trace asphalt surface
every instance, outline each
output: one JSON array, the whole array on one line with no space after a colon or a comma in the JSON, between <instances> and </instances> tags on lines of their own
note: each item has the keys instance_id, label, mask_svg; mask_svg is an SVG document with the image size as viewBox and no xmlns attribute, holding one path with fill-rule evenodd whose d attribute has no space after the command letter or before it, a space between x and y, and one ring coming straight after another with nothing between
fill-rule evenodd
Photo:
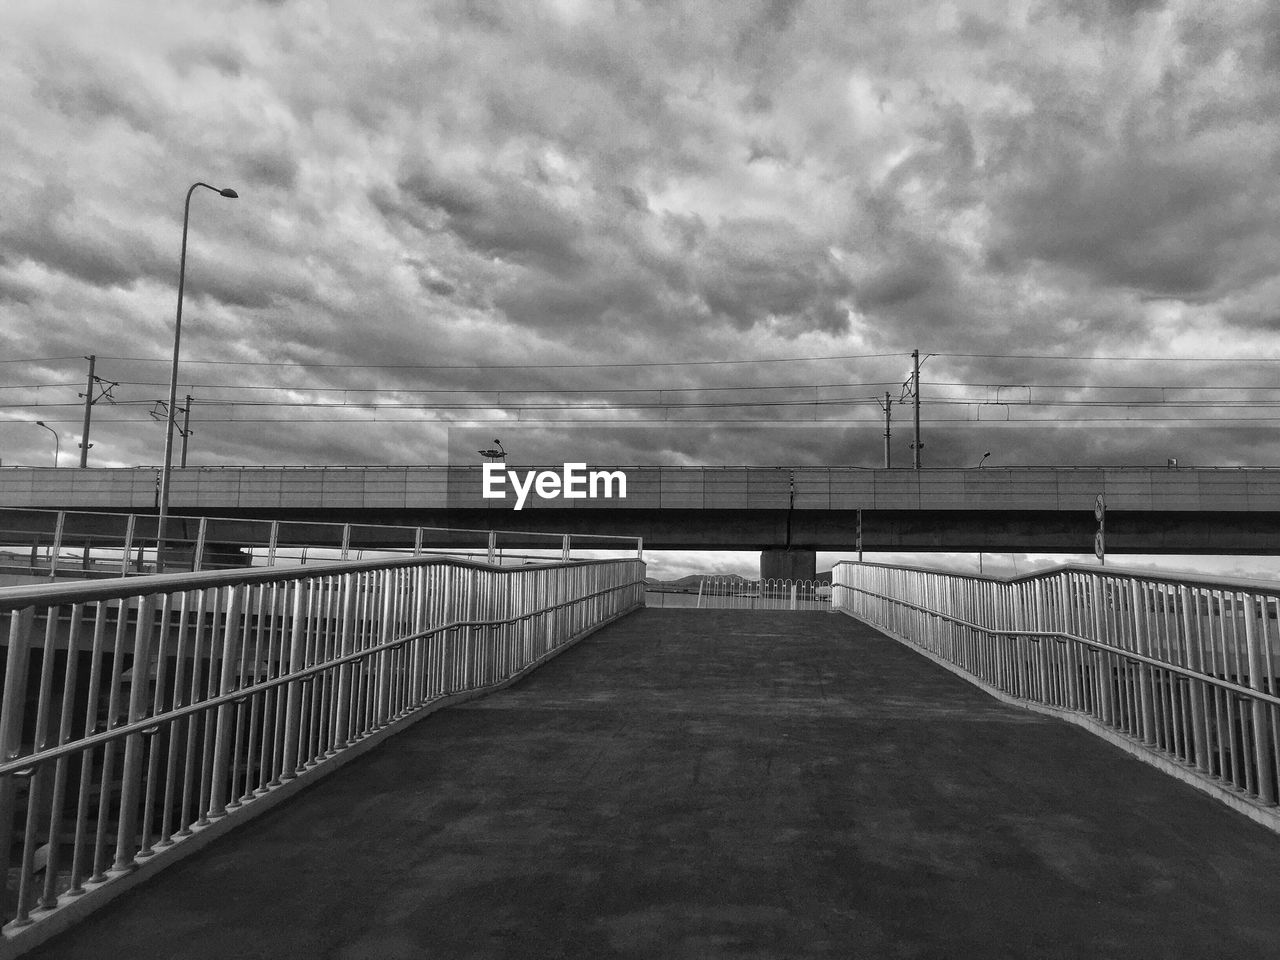
<instances>
[{"instance_id":1,"label":"asphalt surface","mask_svg":"<svg viewBox=\"0 0 1280 960\"><path fill-rule=\"evenodd\" d=\"M1280 958L1280 837L1073 726L999 703L899 644L841 615L647 609L603 630L505 692L437 713L305 792L109 905L102 913L28 955L34 958L369 958L983 958Z\"/></svg>"}]
</instances>

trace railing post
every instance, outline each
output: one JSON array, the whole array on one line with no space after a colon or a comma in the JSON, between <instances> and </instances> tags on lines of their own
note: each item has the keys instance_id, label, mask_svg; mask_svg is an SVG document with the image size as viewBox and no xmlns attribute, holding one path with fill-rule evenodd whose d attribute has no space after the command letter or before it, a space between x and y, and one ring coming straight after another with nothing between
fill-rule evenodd
<instances>
[{"instance_id":1,"label":"railing post","mask_svg":"<svg viewBox=\"0 0 1280 960\"><path fill-rule=\"evenodd\" d=\"M137 846L137 830L138 800L142 770L143 734L136 733L126 736L115 860L113 866L116 870L131 869ZM132 723L143 719L147 713L151 643L155 613L155 597L150 595L142 598L138 608L135 632L128 712L128 722Z\"/></svg>"},{"instance_id":2,"label":"railing post","mask_svg":"<svg viewBox=\"0 0 1280 960\"><path fill-rule=\"evenodd\" d=\"M58 511L53 541L51 548L49 576L51 580L56 578L57 567L65 529L66 511Z\"/></svg>"},{"instance_id":3,"label":"railing post","mask_svg":"<svg viewBox=\"0 0 1280 960\"><path fill-rule=\"evenodd\" d=\"M571 538L568 534L562 536L562 562L569 562L571 558Z\"/></svg>"},{"instance_id":4,"label":"railing post","mask_svg":"<svg viewBox=\"0 0 1280 960\"><path fill-rule=\"evenodd\" d=\"M643 562L644 556L644 542L643 537L636 538L637 548L636 559Z\"/></svg>"},{"instance_id":5,"label":"railing post","mask_svg":"<svg viewBox=\"0 0 1280 960\"><path fill-rule=\"evenodd\" d=\"M1194 594L1185 586L1180 586L1179 591L1185 662L1188 667L1202 673L1204 672L1202 645L1193 642L1192 615L1193 603L1195 608L1195 637L1199 636L1199 593ZM1193 743L1197 769L1207 774L1212 771L1209 763L1205 720L1205 684L1199 680L1191 680L1189 694L1191 703L1193 732Z\"/></svg>"},{"instance_id":6,"label":"railing post","mask_svg":"<svg viewBox=\"0 0 1280 960\"><path fill-rule=\"evenodd\" d=\"M1112 660L1110 654L1095 650L1095 660L1102 719L1103 723L1112 726L1118 726L1115 699L1115 690L1112 675ZM1091 584L1094 638L1101 641L1107 633L1104 584L1101 575L1090 573L1088 577Z\"/></svg>"},{"instance_id":7,"label":"railing post","mask_svg":"<svg viewBox=\"0 0 1280 960\"><path fill-rule=\"evenodd\" d=\"M396 654L391 650L384 650L378 653L375 675L376 691L374 726L381 727L390 720L390 692L392 680L392 657ZM394 641L395 611L395 570L384 570L379 580L382 593L380 609L381 618L377 633L380 645Z\"/></svg>"},{"instance_id":8,"label":"railing post","mask_svg":"<svg viewBox=\"0 0 1280 960\"><path fill-rule=\"evenodd\" d=\"M10 614L3 699L0 703L0 762L7 762L17 758L21 750L27 695L30 641L34 625L34 607L28 607ZM11 775L0 777L0 849L0 878L7 878L9 866L17 790L17 778Z\"/></svg>"},{"instance_id":9,"label":"railing post","mask_svg":"<svg viewBox=\"0 0 1280 960\"><path fill-rule=\"evenodd\" d=\"M216 708L216 723L209 807L207 815L211 820L226 814L226 789L231 750L232 724L236 707L233 703L223 703ZM225 614L218 690L220 695L232 693L236 685L237 646L243 629L242 612L247 615L241 594L249 588L243 585L235 585L227 588L228 596Z\"/></svg>"},{"instance_id":10,"label":"railing post","mask_svg":"<svg viewBox=\"0 0 1280 960\"><path fill-rule=\"evenodd\" d=\"M268 549L267 566L275 566L277 552L279 532L279 521L274 520L271 522Z\"/></svg>"},{"instance_id":11,"label":"railing post","mask_svg":"<svg viewBox=\"0 0 1280 960\"><path fill-rule=\"evenodd\" d=\"M1275 805L1277 800L1271 742L1266 706L1258 698L1251 698L1252 739L1254 746L1258 785L1258 795L1264 803ZM1262 652L1257 633L1257 605L1252 593L1244 593L1244 617L1249 676L1248 684L1251 689L1261 691L1265 689L1262 679L1264 672Z\"/></svg>"},{"instance_id":12,"label":"railing post","mask_svg":"<svg viewBox=\"0 0 1280 960\"><path fill-rule=\"evenodd\" d=\"M295 779L298 774L298 752L301 720L303 681L295 680L287 684L284 738L281 766L281 780ZM306 645L306 620L309 609L310 589L306 581L298 581L293 598L288 670L294 674L305 667Z\"/></svg>"},{"instance_id":13,"label":"railing post","mask_svg":"<svg viewBox=\"0 0 1280 960\"><path fill-rule=\"evenodd\" d=\"M344 656L355 651L355 620L357 575L349 573L343 575L342 612L339 627L340 635L339 656ZM352 663L345 663L338 668L338 690L335 708L335 748L350 743L350 708Z\"/></svg>"},{"instance_id":14,"label":"railing post","mask_svg":"<svg viewBox=\"0 0 1280 960\"><path fill-rule=\"evenodd\" d=\"M411 648L412 652L410 663L410 679L414 691L413 702L420 704L427 700L429 693L428 675L429 665L427 653L429 641L424 637L414 641ZM429 567L419 566L413 569L413 587L412 600L413 622L412 631L416 634L423 634L429 627L428 591L429 575Z\"/></svg>"},{"instance_id":15,"label":"railing post","mask_svg":"<svg viewBox=\"0 0 1280 960\"><path fill-rule=\"evenodd\" d=\"M347 560L349 554L351 535L351 524L346 522L343 526L341 549L341 560Z\"/></svg>"},{"instance_id":16,"label":"railing post","mask_svg":"<svg viewBox=\"0 0 1280 960\"><path fill-rule=\"evenodd\" d=\"M133 539L134 539L136 523L136 515L131 513L127 517L125 534L123 544L120 573L122 577L127 576L130 567Z\"/></svg>"},{"instance_id":17,"label":"railing post","mask_svg":"<svg viewBox=\"0 0 1280 960\"><path fill-rule=\"evenodd\" d=\"M1041 636L1037 641L1037 664L1039 688L1038 698L1041 703L1050 704L1049 665L1049 646L1052 641ZM1031 621L1033 631L1044 631L1045 617L1043 599L1043 581L1036 579L1029 584L1032 600Z\"/></svg>"},{"instance_id":18,"label":"railing post","mask_svg":"<svg viewBox=\"0 0 1280 960\"><path fill-rule=\"evenodd\" d=\"M497 535L496 531L492 530L488 532L487 551L487 563L492 564L496 563L497 547Z\"/></svg>"},{"instance_id":19,"label":"railing post","mask_svg":"<svg viewBox=\"0 0 1280 960\"><path fill-rule=\"evenodd\" d=\"M1071 574L1066 572L1057 574L1060 586L1060 614L1061 632L1065 635L1074 635L1082 632L1077 629L1073 601L1076 592L1072 590ZM1067 640L1065 646L1064 669L1066 673L1068 701L1069 708L1073 710L1081 710L1083 699L1081 695L1080 682L1076 669L1076 645L1074 640Z\"/></svg>"},{"instance_id":20,"label":"railing post","mask_svg":"<svg viewBox=\"0 0 1280 960\"><path fill-rule=\"evenodd\" d=\"M207 538L208 517L201 517L199 522L197 540L193 557L192 569L194 573L203 570L203 561Z\"/></svg>"},{"instance_id":21,"label":"railing post","mask_svg":"<svg viewBox=\"0 0 1280 960\"><path fill-rule=\"evenodd\" d=\"M1146 663L1140 662L1138 666L1141 725L1141 732L1144 743L1150 745L1155 743L1155 726L1151 670ZM1146 614L1146 599L1136 579L1130 579L1131 615L1136 651L1144 656L1149 655L1149 627Z\"/></svg>"}]
</instances>

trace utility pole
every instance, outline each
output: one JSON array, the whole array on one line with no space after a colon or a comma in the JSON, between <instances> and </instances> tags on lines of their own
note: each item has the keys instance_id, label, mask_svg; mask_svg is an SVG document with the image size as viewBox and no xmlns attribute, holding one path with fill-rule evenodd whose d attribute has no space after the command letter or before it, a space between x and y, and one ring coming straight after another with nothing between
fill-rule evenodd
<instances>
[{"instance_id":1,"label":"utility pole","mask_svg":"<svg viewBox=\"0 0 1280 960\"><path fill-rule=\"evenodd\" d=\"M182 432L182 444L180 466L184 468L187 466L187 441L190 434L189 423L193 398L189 393L186 397L186 404L184 408L184 416Z\"/></svg>"},{"instance_id":2,"label":"utility pole","mask_svg":"<svg viewBox=\"0 0 1280 960\"><path fill-rule=\"evenodd\" d=\"M94 383L94 371L96 355L89 355L88 360L88 374L86 390L84 396L85 402L82 426L82 434L80 444L80 468L86 468L89 445L89 439L91 412L93 401Z\"/></svg>"},{"instance_id":3,"label":"utility pole","mask_svg":"<svg viewBox=\"0 0 1280 960\"><path fill-rule=\"evenodd\" d=\"M86 392L77 396L84 396L85 404L80 445L80 460L79 467L86 468L88 451L92 445L89 440L92 407L98 402L104 398L113 404L115 401L111 394L112 389L120 384L117 382L107 381L94 374L96 355L90 355L86 358L89 363ZM95 398L94 394L95 388L100 386L101 390Z\"/></svg>"},{"instance_id":4,"label":"utility pole","mask_svg":"<svg viewBox=\"0 0 1280 960\"><path fill-rule=\"evenodd\" d=\"M914 428L913 457L913 469L917 470L921 469L920 452L922 445L920 438L920 369L919 350L917 349L912 352L913 364Z\"/></svg>"},{"instance_id":5,"label":"utility pole","mask_svg":"<svg viewBox=\"0 0 1280 960\"><path fill-rule=\"evenodd\" d=\"M891 446L890 442L891 434L891 402L890 393L886 390L884 402L885 420L884 445L884 467L888 470L891 466Z\"/></svg>"}]
</instances>

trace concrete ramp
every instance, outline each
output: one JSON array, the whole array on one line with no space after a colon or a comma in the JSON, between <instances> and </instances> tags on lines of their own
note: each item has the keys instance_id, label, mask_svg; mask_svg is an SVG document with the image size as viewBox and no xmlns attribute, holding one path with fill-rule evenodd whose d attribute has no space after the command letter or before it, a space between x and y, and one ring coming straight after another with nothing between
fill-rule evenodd
<instances>
[{"instance_id":1,"label":"concrete ramp","mask_svg":"<svg viewBox=\"0 0 1280 960\"><path fill-rule=\"evenodd\" d=\"M1075 727L998 703L910 650L849 618L827 614L647 610L607 627L505 692L436 714L136 891L28 956L44 958L497 958L1082 958L1271 957L1280 949L1280 837Z\"/></svg>"}]
</instances>

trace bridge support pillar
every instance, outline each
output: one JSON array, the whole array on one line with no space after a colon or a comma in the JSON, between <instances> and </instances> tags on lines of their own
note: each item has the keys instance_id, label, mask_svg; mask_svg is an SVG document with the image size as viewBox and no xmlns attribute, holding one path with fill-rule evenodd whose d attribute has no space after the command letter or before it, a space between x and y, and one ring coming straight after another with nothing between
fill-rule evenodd
<instances>
[{"instance_id":1,"label":"bridge support pillar","mask_svg":"<svg viewBox=\"0 0 1280 960\"><path fill-rule=\"evenodd\" d=\"M816 579L816 549L772 547L762 550L760 565L761 579L812 580Z\"/></svg>"}]
</instances>

